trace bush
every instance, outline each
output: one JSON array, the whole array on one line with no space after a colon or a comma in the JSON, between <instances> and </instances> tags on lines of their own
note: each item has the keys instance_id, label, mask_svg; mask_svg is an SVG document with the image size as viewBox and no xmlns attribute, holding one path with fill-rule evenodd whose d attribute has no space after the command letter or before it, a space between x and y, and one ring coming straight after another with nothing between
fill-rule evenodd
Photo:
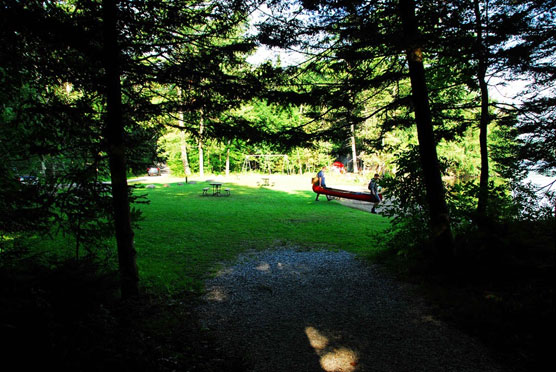
<instances>
[{"instance_id":1,"label":"bush","mask_svg":"<svg viewBox=\"0 0 556 372\"><path fill-rule=\"evenodd\" d=\"M555 223L550 205L542 206L538 196L530 186L500 181L489 183L488 219L479 227L475 221L479 186L472 182L456 184L447 188L447 198L456 245L456 254L448 270L431 270L427 253L429 245L428 216L421 174L416 154L410 151L399 159L397 177L385 176L381 182L393 204L384 211L393 218L392 226L382 241L382 255L378 257L408 280L420 283L424 295L435 304L435 315L459 327L480 339L494 350L502 364L520 370L537 370L551 359L551 351L546 341L554 324L553 286Z\"/></svg>"}]
</instances>

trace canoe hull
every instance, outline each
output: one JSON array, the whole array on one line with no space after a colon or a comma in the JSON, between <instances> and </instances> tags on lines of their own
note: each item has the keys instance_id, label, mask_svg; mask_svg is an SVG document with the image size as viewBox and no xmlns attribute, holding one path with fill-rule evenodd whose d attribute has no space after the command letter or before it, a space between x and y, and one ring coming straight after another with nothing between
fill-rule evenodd
<instances>
[{"instance_id":1,"label":"canoe hull","mask_svg":"<svg viewBox=\"0 0 556 372\"><path fill-rule=\"evenodd\" d=\"M338 189L329 188L325 188L321 187L316 184L314 184L312 188L315 193L320 194L338 197L341 198L357 200L369 202L374 203L381 201L369 193L357 192Z\"/></svg>"}]
</instances>

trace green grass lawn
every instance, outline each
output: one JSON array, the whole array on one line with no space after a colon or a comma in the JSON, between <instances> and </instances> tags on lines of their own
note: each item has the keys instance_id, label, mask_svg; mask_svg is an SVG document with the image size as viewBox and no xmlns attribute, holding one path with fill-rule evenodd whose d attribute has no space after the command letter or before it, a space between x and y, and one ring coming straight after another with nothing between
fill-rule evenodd
<instances>
[{"instance_id":1,"label":"green grass lawn","mask_svg":"<svg viewBox=\"0 0 556 372\"><path fill-rule=\"evenodd\" d=\"M4 286L0 316L10 324L15 347L42 357L35 360L51 357L59 364L70 356L73 362L88 366L98 361L104 366L105 358L97 357L97 353L116 360L124 359L127 366L149 363L156 367L163 356L174 355L184 367L205 359L221 358L214 348L207 348L207 335L196 323L193 308L203 280L244 252L284 248L300 250L324 249L349 251L363 257L374 258L401 278L419 285L437 317L459 327L487 344L505 365L523 365L525 370L536 370L551 357L549 343L545 343L554 318L552 274L554 265L552 225L538 226L534 223L502 231L501 237L518 245L500 255L498 251L487 260L473 256L457 262L456 270L428 273L418 259L401 256L379 255L378 240L389 225L387 218L347 207L336 201L328 202L323 196L318 203L310 187L310 176L271 176L274 187L256 187L262 175L233 175L221 181L232 190L229 197L201 196L203 187L211 187L207 181L179 185L179 179L151 177L138 182L137 195L145 194L151 204L136 204L143 212L143 219L134 233L141 284L147 295L129 303L113 301L118 284L115 276L96 272L96 266L76 265L73 261L61 262L49 258L72 258L75 254L75 240L54 231L53 238L38 236L23 239L17 244L30 248L28 260L16 256L0 270ZM326 180L331 187L364 190L368 180L333 175ZM95 252L101 258L108 256L111 268L116 268L117 260L114 239L110 239L108 253L99 248ZM55 352L43 346L54 340L62 340L53 346ZM532 231L531 240L523 240L523 231ZM154 184L154 189L146 188L146 184ZM77 327L88 332L74 332Z\"/></svg>"},{"instance_id":2,"label":"green grass lawn","mask_svg":"<svg viewBox=\"0 0 556 372\"><path fill-rule=\"evenodd\" d=\"M252 250L277 249L284 247L301 250L318 249L344 250L365 256L372 255L376 249L376 236L390 224L386 218L343 206L335 201L328 202L322 196L319 202L314 202L315 195L307 185L306 190L293 188L261 188L254 186L224 183L232 189L230 197L202 196L202 188L210 185L206 181L193 184L181 184L175 183L157 184L155 189L139 188L136 193L146 194L151 204L139 206L145 219L139 223L141 229L136 229L135 242L138 253L137 261L142 285L155 291L198 290L202 288L202 280L219 268L225 262L233 259L240 253Z\"/></svg>"}]
</instances>

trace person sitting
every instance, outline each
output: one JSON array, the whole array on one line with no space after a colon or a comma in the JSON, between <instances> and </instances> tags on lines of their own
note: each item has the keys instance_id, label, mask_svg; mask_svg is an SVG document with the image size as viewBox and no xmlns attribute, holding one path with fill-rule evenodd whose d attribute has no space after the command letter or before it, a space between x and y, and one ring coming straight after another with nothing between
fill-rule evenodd
<instances>
[{"instance_id":1,"label":"person sitting","mask_svg":"<svg viewBox=\"0 0 556 372\"><path fill-rule=\"evenodd\" d=\"M326 166L323 166L321 170L317 173L318 181L318 185L323 188L327 188L326 187L324 171L325 172L327 168Z\"/></svg>"}]
</instances>

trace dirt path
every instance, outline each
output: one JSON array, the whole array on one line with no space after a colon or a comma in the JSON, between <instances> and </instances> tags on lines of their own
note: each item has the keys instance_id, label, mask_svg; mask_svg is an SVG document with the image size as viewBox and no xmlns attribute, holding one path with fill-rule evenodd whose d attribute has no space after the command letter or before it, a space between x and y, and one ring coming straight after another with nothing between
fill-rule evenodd
<instances>
[{"instance_id":1,"label":"dirt path","mask_svg":"<svg viewBox=\"0 0 556 372\"><path fill-rule=\"evenodd\" d=\"M305 251L286 249L242 256L237 264L224 270L217 276L206 283L208 293L198 311L202 324L215 334L218 343L234 357L242 359L248 371L255 372L327 371L331 372L380 371L396 372L401 371L445 372L450 371L502 371L478 342L430 316L423 301L411 293L410 288L389 278L376 266L368 266L347 252Z\"/></svg>"},{"instance_id":2,"label":"dirt path","mask_svg":"<svg viewBox=\"0 0 556 372\"><path fill-rule=\"evenodd\" d=\"M365 211L370 213L373 206L373 204L371 203L357 200L345 199L339 199L338 202L343 205L348 207L357 209Z\"/></svg>"}]
</instances>

